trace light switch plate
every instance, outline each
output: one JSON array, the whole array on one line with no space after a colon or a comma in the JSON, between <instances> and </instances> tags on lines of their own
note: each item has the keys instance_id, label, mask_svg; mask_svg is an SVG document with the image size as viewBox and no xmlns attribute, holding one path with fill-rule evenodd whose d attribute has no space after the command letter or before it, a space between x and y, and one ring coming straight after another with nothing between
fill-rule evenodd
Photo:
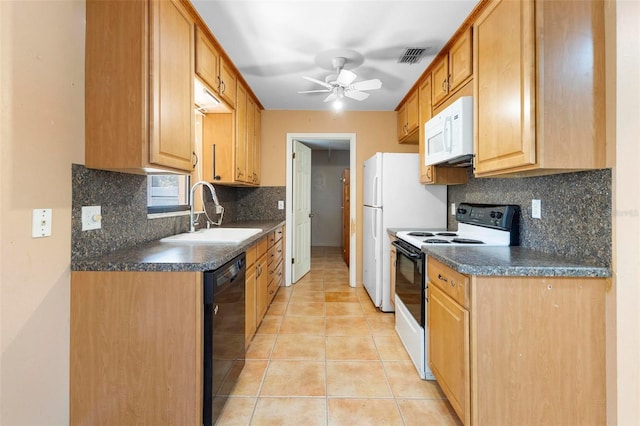
<instances>
[{"instance_id":1,"label":"light switch plate","mask_svg":"<svg viewBox=\"0 0 640 426\"><path fill-rule=\"evenodd\" d=\"M541 201L538 199L532 199L532 218L536 218L540 219L541 217Z\"/></svg>"},{"instance_id":2,"label":"light switch plate","mask_svg":"<svg viewBox=\"0 0 640 426\"><path fill-rule=\"evenodd\" d=\"M279 200L278 203L278 208L279 210L283 210L284 208L284 202L283 200Z\"/></svg>"},{"instance_id":3,"label":"light switch plate","mask_svg":"<svg viewBox=\"0 0 640 426\"><path fill-rule=\"evenodd\" d=\"M450 214L453 216L455 216L456 212L456 205L455 203L451 203L450 206Z\"/></svg>"},{"instance_id":4,"label":"light switch plate","mask_svg":"<svg viewBox=\"0 0 640 426\"><path fill-rule=\"evenodd\" d=\"M35 238L47 237L51 235L52 229L52 209L34 209L32 213L32 237Z\"/></svg>"},{"instance_id":5,"label":"light switch plate","mask_svg":"<svg viewBox=\"0 0 640 426\"><path fill-rule=\"evenodd\" d=\"M90 230L101 229L101 222L102 218L101 211L101 206L82 206L82 230L85 231Z\"/></svg>"}]
</instances>

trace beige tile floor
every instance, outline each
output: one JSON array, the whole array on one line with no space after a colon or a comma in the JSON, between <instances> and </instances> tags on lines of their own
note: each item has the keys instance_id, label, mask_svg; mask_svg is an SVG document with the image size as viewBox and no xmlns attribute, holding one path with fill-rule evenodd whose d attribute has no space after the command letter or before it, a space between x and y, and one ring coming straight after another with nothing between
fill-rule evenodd
<instances>
[{"instance_id":1,"label":"beige tile floor","mask_svg":"<svg viewBox=\"0 0 640 426\"><path fill-rule=\"evenodd\" d=\"M247 351L246 362L236 386L228 391L228 398L217 425L350 425L461 425L436 382L420 380L394 329L394 315L375 310L364 288L350 288L348 284L348 269L342 259L340 248L313 247L311 271L299 282L290 287L281 287Z\"/></svg>"}]
</instances>

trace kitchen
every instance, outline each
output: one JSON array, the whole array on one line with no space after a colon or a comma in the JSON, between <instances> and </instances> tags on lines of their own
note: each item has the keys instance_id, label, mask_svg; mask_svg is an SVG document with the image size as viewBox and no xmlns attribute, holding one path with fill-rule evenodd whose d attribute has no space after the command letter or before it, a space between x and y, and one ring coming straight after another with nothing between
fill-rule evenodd
<instances>
[{"instance_id":1,"label":"kitchen","mask_svg":"<svg viewBox=\"0 0 640 426\"><path fill-rule=\"evenodd\" d=\"M83 72L84 56L83 31L84 7L83 2L2 2L2 29L2 210L2 424L68 424L69 294L71 215L71 165L84 163L84 127L80 118L84 112ZM616 111L615 135L609 135L611 155L615 150L616 166L612 170L612 226L614 276L626 282L639 282L636 267L637 234L628 231L637 229L638 212L635 140L639 131L634 130L637 105L628 87L637 83L637 59L621 52L638 52L637 24L638 6L630 2L607 3L615 25L609 29L618 33L618 47L611 46L611 61L618 61L617 74L608 83L618 82L615 99L610 100L607 111ZM389 140L395 139L395 112L348 113L339 118L308 112L266 111L264 135L271 131L277 137L264 137L263 186L283 187L284 182L283 147L274 142L284 140L283 122L299 122L298 130L342 131L350 120L355 121L349 128L378 145L357 153L360 159L375 151L390 150L377 134ZM618 325L609 325L618 332L609 334L607 346L617 358L610 376L609 423L637 424L637 368L638 348L634 343L638 301L637 288L614 284L615 294L609 294L608 306ZM29 234L32 209L48 206L54 209L52 238L33 240ZM559 175L554 178L536 178L543 189L555 184L565 188L590 185L589 179ZM485 190L504 191L484 180L467 188L480 201ZM532 184L528 178L512 181L525 190ZM467 194L456 194L456 203L469 198ZM541 195L543 206L555 203ZM541 221L540 229L530 230L547 232ZM529 205L519 199L516 204ZM522 199L534 198L523 194Z\"/></svg>"}]
</instances>

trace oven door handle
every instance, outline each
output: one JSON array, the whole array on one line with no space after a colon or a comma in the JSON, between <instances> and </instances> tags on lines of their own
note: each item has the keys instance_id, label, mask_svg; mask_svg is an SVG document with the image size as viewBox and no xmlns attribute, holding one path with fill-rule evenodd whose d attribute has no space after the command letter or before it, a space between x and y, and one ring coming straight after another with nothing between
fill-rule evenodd
<instances>
[{"instance_id":1,"label":"oven door handle","mask_svg":"<svg viewBox=\"0 0 640 426\"><path fill-rule=\"evenodd\" d=\"M407 250L398 243L395 240L391 243L395 246L397 250L409 258L418 260L422 257L421 253L411 252Z\"/></svg>"}]
</instances>

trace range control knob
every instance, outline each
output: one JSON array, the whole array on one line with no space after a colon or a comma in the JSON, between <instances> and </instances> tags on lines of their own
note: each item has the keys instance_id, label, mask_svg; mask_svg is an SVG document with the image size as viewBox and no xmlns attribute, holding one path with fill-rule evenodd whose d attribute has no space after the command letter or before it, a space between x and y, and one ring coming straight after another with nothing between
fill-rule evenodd
<instances>
[{"instance_id":1,"label":"range control knob","mask_svg":"<svg viewBox=\"0 0 640 426\"><path fill-rule=\"evenodd\" d=\"M458 214L465 214L467 213L467 209L463 208L458 208L457 211Z\"/></svg>"}]
</instances>

